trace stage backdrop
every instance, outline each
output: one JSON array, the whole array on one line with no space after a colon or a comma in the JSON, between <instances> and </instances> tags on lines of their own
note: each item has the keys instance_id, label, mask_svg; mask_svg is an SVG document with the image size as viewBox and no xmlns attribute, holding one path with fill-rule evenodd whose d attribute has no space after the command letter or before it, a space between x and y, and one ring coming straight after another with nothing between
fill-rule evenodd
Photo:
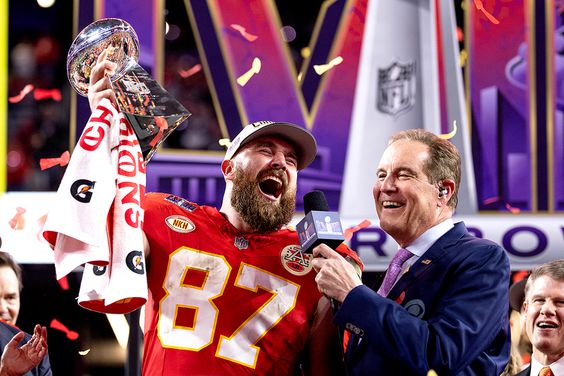
<instances>
[{"instance_id":1,"label":"stage backdrop","mask_svg":"<svg viewBox=\"0 0 564 376\"><path fill-rule=\"evenodd\" d=\"M322 4L309 45L309 53L298 70L282 34L284 26L273 0L222 1L218 0L186 0L182 8L196 45L202 71L209 87L217 119L218 138L232 139L246 123L262 120L291 121L312 130L320 149L314 164L300 173L298 192L298 211L302 210L302 195L313 189L324 190L332 209L341 211L344 228L353 227L367 218L372 224L355 232L348 243L361 254L369 271L384 270L397 246L378 226L371 192L377 163L391 133L404 129L421 127L446 136L461 150L464 160L457 220L464 220L474 233L502 244L508 252L513 269L526 269L548 260L562 257L564 246L562 215L564 208L564 132L559 77L562 18L558 1L485 1L480 9L467 0L457 23L465 30L457 29L455 3L436 0L410 2L395 0L337 0ZM223 153L162 149L148 165L147 191L167 191L200 203L220 205L224 184L219 167ZM133 25L141 39L141 63L158 78L162 77L164 49L162 2L139 2L132 0L106 0L76 11L78 30L97 17L121 17ZM24 195L9 191L0 200L0 223L0 234L4 248L16 251L24 239L35 239L51 193ZM80 97L72 106L77 119L73 137L80 133L88 115L88 104ZM35 243L42 251L24 261L39 262L52 256L43 244ZM13 221L22 220L39 225L18 228ZM18 211L33 202L34 210Z\"/></svg>"}]
</instances>

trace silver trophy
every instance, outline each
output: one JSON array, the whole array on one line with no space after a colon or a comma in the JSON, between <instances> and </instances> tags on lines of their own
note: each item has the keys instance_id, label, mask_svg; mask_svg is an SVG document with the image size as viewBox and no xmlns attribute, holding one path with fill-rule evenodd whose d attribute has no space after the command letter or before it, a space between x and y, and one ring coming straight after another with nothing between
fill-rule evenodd
<instances>
[{"instance_id":1,"label":"silver trophy","mask_svg":"<svg viewBox=\"0 0 564 376\"><path fill-rule=\"evenodd\" d=\"M107 18L98 20L90 24L77 35L69 50L67 58L67 76L72 87L82 96L87 96L91 70L96 63L98 57L103 51L107 52L106 59L118 64L115 72L110 78L112 89L116 96L119 108L131 125L139 141L146 164L160 145L177 126L192 114L174 98L138 64L139 50L138 38L133 28L126 21L115 18Z\"/></svg>"}]
</instances>

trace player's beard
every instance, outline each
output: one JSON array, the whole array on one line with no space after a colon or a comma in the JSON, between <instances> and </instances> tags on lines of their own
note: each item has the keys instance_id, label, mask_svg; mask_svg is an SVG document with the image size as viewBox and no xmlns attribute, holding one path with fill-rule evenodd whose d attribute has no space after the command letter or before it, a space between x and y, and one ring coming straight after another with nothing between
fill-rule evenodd
<instances>
[{"instance_id":1,"label":"player's beard","mask_svg":"<svg viewBox=\"0 0 564 376\"><path fill-rule=\"evenodd\" d=\"M294 213L296 192L295 188L288 188L286 184L278 202L273 202L264 197L259 191L259 178L265 174L272 173L277 176L281 175L274 170L266 170L261 172L257 177L252 177L237 165L233 181L233 187L231 199L231 205L235 208L242 218L254 231L263 233L277 230L282 226L290 222ZM280 178L287 182L286 177Z\"/></svg>"}]
</instances>

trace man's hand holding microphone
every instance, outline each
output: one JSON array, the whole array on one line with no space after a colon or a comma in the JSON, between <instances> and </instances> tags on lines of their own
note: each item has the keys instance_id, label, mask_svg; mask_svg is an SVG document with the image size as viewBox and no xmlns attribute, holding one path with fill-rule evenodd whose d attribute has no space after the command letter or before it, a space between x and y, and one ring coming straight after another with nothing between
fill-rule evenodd
<instances>
[{"instance_id":1,"label":"man's hand holding microphone","mask_svg":"<svg viewBox=\"0 0 564 376\"><path fill-rule=\"evenodd\" d=\"M326 296L339 302L343 302L349 292L357 286L362 285L360 274L360 268L356 261L349 257L345 258L334 250L344 241L343 232L338 213L330 211L323 192L319 191L312 191L304 195L304 206L306 217L296 225L303 251L307 253L313 253L312 265L317 274L315 278L319 291ZM332 304L334 309L336 305Z\"/></svg>"}]
</instances>

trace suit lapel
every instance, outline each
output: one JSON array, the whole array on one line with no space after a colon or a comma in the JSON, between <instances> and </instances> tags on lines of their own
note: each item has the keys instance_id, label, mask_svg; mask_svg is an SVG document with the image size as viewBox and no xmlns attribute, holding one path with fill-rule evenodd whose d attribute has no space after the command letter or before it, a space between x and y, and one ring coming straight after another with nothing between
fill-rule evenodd
<instances>
[{"instance_id":1,"label":"suit lapel","mask_svg":"<svg viewBox=\"0 0 564 376\"><path fill-rule=\"evenodd\" d=\"M439 265L438 261L448 253L452 245L453 245L467 232L463 223L459 222L450 230L436 241L399 279L388 295L388 299L397 300L401 293L409 289L412 284L416 282L421 275L431 270Z\"/></svg>"}]
</instances>

